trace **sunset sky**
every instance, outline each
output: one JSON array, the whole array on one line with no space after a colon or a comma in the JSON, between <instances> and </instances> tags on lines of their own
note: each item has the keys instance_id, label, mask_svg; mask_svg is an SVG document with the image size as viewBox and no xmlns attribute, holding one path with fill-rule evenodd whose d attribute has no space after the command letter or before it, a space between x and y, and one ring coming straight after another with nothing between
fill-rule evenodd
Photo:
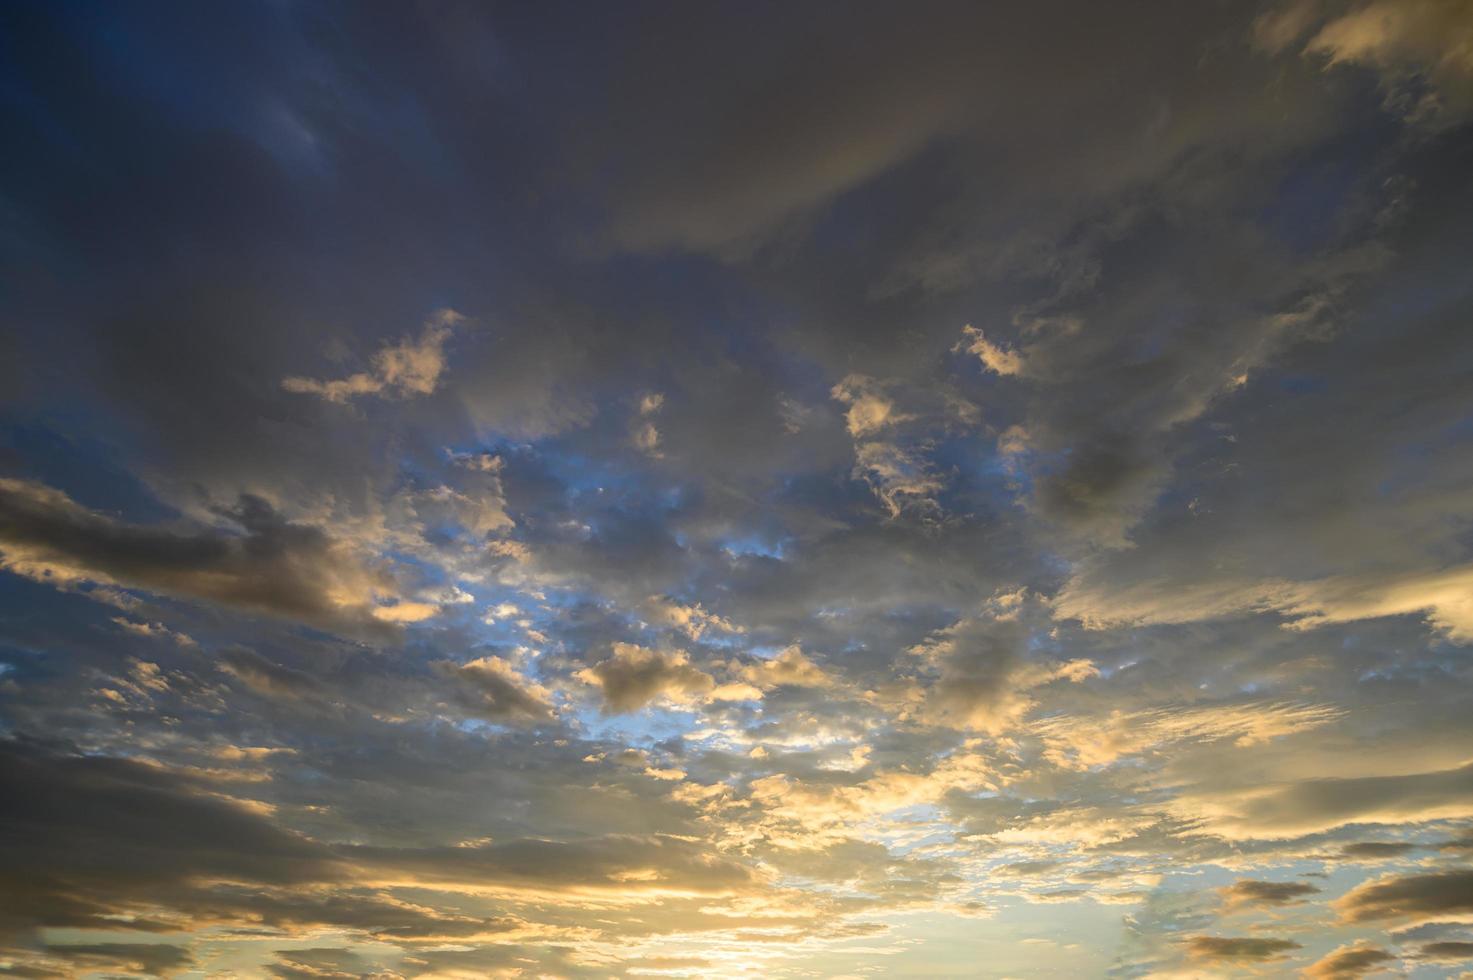
<instances>
[{"instance_id":1,"label":"sunset sky","mask_svg":"<svg viewBox=\"0 0 1473 980\"><path fill-rule=\"evenodd\" d=\"M599 2L7 1L0 5L0 976L265 978L1471 977L1473 972L1473 0L1167 0L1163 2Z\"/></svg>"}]
</instances>

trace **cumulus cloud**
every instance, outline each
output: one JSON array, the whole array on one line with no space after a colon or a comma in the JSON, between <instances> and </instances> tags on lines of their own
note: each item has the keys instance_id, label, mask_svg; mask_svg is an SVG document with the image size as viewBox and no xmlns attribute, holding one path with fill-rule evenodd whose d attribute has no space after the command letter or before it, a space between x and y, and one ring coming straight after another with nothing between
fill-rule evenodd
<instances>
[{"instance_id":1,"label":"cumulus cloud","mask_svg":"<svg viewBox=\"0 0 1473 980\"><path fill-rule=\"evenodd\" d=\"M897 411L894 401L887 394L883 383L868 376L851 374L833 386L830 393L831 397L847 406L845 415L846 423L850 435L859 438L871 436L888 427L910 420L915 417Z\"/></svg>"},{"instance_id":2,"label":"cumulus cloud","mask_svg":"<svg viewBox=\"0 0 1473 980\"><path fill-rule=\"evenodd\" d=\"M610 713L634 712L658 699L682 706L697 701L714 691L716 683L712 676L691 665L689 655L682 650L660 651L627 643L615 642L611 656L592 667L579 670L576 675L580 680L597 688L602 694L605 710Z\"/></svg>"},{"instance_id":3,"label":"cumulus cloud","mask_svg":"<svg viewBox=\"0 0 1473 980\"><path fill-rule=\"evenodd\" d=\"M1093 662L1083 659L1055 662L1037 662L1023 656L1028 634L1020 623L1010 619L969 618L935 632L909 652L940 673L925 699L928 716L937 723L999 735L1018 725L1037 702L1029 691L1059 681L1078 683L1098 674Z\"/></svg>"},{"instance_id":4,"label":"cumulus cloud","mask_svg":"<svg viewBox=\"0 0 1473 980\"><path fill-rule=\"evenodd\" d=\"M651 596L644 604L643 609L656 622L679 630L692 640L699 640L708 632L726 634L739 634L745 632L741 627L722 617L706 610L701 603L685 604L663 597Z\"/></svg>"},{"instance_id":5,"label":"cumulus cloud","mask_svg":"<svg viewBox=\"0 0 1473 980\"><path fill-rule=\"evenodd\" d=\"M953 350L963 351L977 357L985 369L1002 376L1023 375L1025 366L1024 357L1019 351L1001 346L987 339L982 331L970 325L963 328L963 337Z\"/></svg>"},{"instance_id":6,"label":"cumulus cloud","mask_svg":"<svg viewBox=\"0 0 1473 980\"><path fill-rule=\"evenodd\" d=\"M356 373L342 379L322 380L299 376L286 377L281 383L284 389L294 393L315 395L331 402L344 403L356 397L368 395L405 398L433 394L446 367L444 347L454 328L465 319L462 315L451 309L442 309L434 313L425 323L418 338L405 338L385 345L371 357L372 371Z\"/></svg>"},{"instance_id":7,"label":"cumulus cloud","mask_svg":"<svg viewBox=\"0 0 1473 980\"><path fill-rule=\"evenodd\" d=\"M456 683L455 704L475 717L502 723L534 722L549 720L552 715L551 693L545 687L524 677L506 660L498 656L488 655L459 665L448 661L439 661L435 667Z\"/></svg>"},{"instance_id":8,"label":"cumulus cloud","mask_svg":"<svg viewBox=\"0 0 1473 980\"><path fill-rule=\"evenodd\" d=\"M1366 942L1358 942L1334 950L1305 969L1304 976L1324 980L1345 980L1364 976L1396 961L1397 957L1384 949Z\"/></svg>"},{"instance_id":9,"label":"cumulus cloud","mask_svg":"<svg viewBox=\"0 0 1473 980\"><path fill-rule=\"evenodd\" d=\"M763 690L783 686L819 688L828 687L835 683L834 678L821 667L806 656L796 644L785 648L773 657L744 667L740 675L750 683Z\"/></svg>"},{"instance_id":10,"label":"cumulus cloud","mask_svg":"<svg viewBox=\"0 0 1473 980\"><path fill-rule=\"evenodd\" d=\"M1459 869L1429 873L1383 877L1356 887L1334 903L1343 918L1351 922L1390 920L1422 921L1473 914L1473 870Z\"/></svg>"}]
</instances>

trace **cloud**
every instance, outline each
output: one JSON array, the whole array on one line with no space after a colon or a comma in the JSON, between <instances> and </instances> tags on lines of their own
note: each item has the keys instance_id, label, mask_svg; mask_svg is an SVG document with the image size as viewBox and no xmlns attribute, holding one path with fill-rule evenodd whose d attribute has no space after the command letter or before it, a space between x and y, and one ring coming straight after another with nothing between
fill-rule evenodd
<instances>
[{"instance_id":1,"label":"cloud","mask_svg":"<svg viewBox=\"0 0 1473 980\"><path fill-rule=\"evenodd\" d=\"M440 672L454 680L457 686L454 703L474 716L488 721L518 723L545 721L552 718L551 691L521 675L505 660L497 656L486 656L461 664L441 660L435 666Z\"/></svg>"},{"instance_id":2,"label":"cloud","mask_svg":"<svg viewBox=\"0 0 1473 980\"><path fill-rule=\"evenodd\" d=\"M182 646L195 648L198 644L194 639L186 634L172 630L161 623L135 622L122 617L113 617L113 622L126 632L138 636L152 638L167 638Z\"/></svg>"},{"instance_id":3,"label":"cloud","mask_svg":"<svg viewBox=\"0 0 1473 980\"><path fill-rule=\"evenodd\" d=\"M433 603L405 600L389 605L374 606L371 613L374 619L387 623L402 624L421 622L434 616L440 611L440 607Z\"/></svg>"},{"instance_id":4,"label":"cloud","mask_svg":"<svg viewBox=\"0 0 1473 980\"><path fill-rule=\"evenodd\" d=\"M0 554L0 623L0 719L30 765L0 788L0 964L67 974L137 972L125 962L47 951L51 943L175 945L199 972L432 976L956 972L953 918L993 910L999 973L1182 976L1291 973L1358 935L1406 956L1464 933L1377 936L1368 926L1445 923L1390 915L1323 936L1336 897L1386 873L1441 874L1467 865L1451 842L1473 816L1470 627L1469 257L1473 250L1460 5L1364 0L1116 6L1075 1L1056 5L845 5L667 5L648 18L609 7L330 4L321 16L280 16L269 5L6 7L6 196L0 212L0 459ZM1273 960L1190 958L1186 937L1312 941ZM445 312L444 304L493 318L485 337ZM1083 943L1063 902L1096 923Z\"/></svg>"},{"instance_id":5,"label":"cloud","mask_svg":"<svg viewBox=\"0 0 1473 980\"><path fill-rule=\"evenodd\" d=\"M726 619L708 611L699 603L686 605L667 598L652 596L643 604L643 609L656 622L679 630L692 640L699 640L709 631L730 634L741 634L745 630Z\"/></svg>"},{"instance_id":6,"label":"cloud","mask_svg":"<svg viewBox=\"0 0 1473 980\"><path fill-rule=\"evenodd\" d=\"M124 920L141 929L148 915L118 921L113 913L132 907L142 909L198 878L281 885L306 879L324 881L341 878L345 870L339 859L323 846L273 826L250 808L209 794L165 770L122 759L55 753L25 742L0 741L0 784L10 804L4 809L0 854L6 886L0 890L0 931L24 930L32 926L114 929Z\"/></svg>"},{"instance_id":7,"label":"cloud","mask_svg":"<svg viewBox=\"0 0 1473 980\"><path fill-rule=\"evenodd\" d=\"M1001 865L990 870L990 874L1006 877L1031 877L1055 870L1059 867L1059 862L1052 860L1033 860Z\"/></svg>"},{"instance_id":8,"label":"cloud","mask_svg":"<svg viewBox=\"0 0 1473 980\"><path fill-rule=\"evenodd\" d=\"M1068 455L1053 469L1044 469L1035 474L1031 506L1041 517L1105 547L1122 548L1128 544L1127 531L1141 518L1169 473L1166 461L1156 449L1140 438L1115 432L1097 433L1069 448Z\"/></svg>"},{"instance_id":9,"label":"cloud","mask_svg":"<svg viewBox=\"0 0 1473 980\"><path fill-rule=\"evenodd\" d=\"M279 962L269 967L271 975L286 980L352 980L359 977L372 976L379 980L390 980L391 975L374 971L371 963L350 949L342 948L317 947L303 949L275 950Z\"/></svg>"},{"instance_id":10,"label":"cloud","mask_svg":"<svg viewBox=\"0 0 1473 980\"><path fill-rule=\"evenodd\" d=\"M664 396L660 393L646 393L639 399L637 416L631 421L631 441L636 449L654 458L659 458L663 455L660 449L661 435L654 418L660 413L664 403Z\"/></svg>"},{"instance_id":11,"label":"cloud","mask_svg":"<svg viewBox=\"0 0 1473 980\"><path fill-rule=\"evenodd\" d=\"M1283 958L1289 952L1301 948L1301 944L1291 940L1263 937L1240 937L1194 936L1186 940L1187 951L1193 958L1210 961L1269 961Z\"/></svg>"},{"instance_id":12,"label":"cloud","mask_svg":"<svg viewBox=\"0 0 1473 980\"><path fill-rule=\"evenodd\" d=\"M1432 626L1460 643L1473 637L1473 566L1460 566L1445 570L1390 577L1340 576L1309 582L1270 581L1249 583L1227 580L1198 585L1150 581L1128 585L1099 583L1076 577L1059 597L1055 607L1060 617L1078 619L1092 628L1192 622L1270 611L1284 615L1290 628L1301 630L1382 617L1424 614Z\"/></svg>"},{"instance_id":13,"label":"cloud","mask_svg":"<svg viewBox=\"0 0 1473 980\"><path fill-rule=\"evenodd\" d=\"M1290 625L1297 629L1309 629L1329 624L1400 615L1425 614L1433 627L1444 632L1453 640L1463 642L1473 640L1473 566L1462 566L1443 571L1410 575L1391 579L1349 578L1294 585L1283 599L1268 599L1293 618Z\"/></svg>"},{"instance_id":14,"label":"cloud","mask_svg":"<svg viewBox=\"0 0 1473 980\"><path fill-rule=\"evenodd\" d=\"M743 667L741 677L762 690L783 686L818 688L829 687L835 683L835 679L821 667L805 656L797 645L790 645L771 658Z\"/></svg>"},{"instance_id":15,"label":"cloud","mask_svg":"<svg viewBox=\"0 0 1473 980\"><path fill-rule=\"evenodd\" d=\"M1362 941L1336 949L1311 965L1302 972L1305 977L1327 980L1346 980L1363 976L1397 960L1396 956L1379 947Z\"/></svg>"},{"instance_id":16,"label":"cloud","mask_svg":"<svg viewBox=\"0 0 1473 980\"><path fill-rule=\"evenodd\" d=\"M243 495L236 506L218 513L235 528L179 529L125 523L82 507L64 493L37 483L0 478L0 567L23 576L60 585L81 581L141 589L162 594L201 599L330 628L372 632L379 609L395 610L377 600L394 596L397 588L386 573L369 565L354 548L317 527L285 520L263 499Z\"/></svg>"},{"instance_id":17,"label":"cloud","mask_svg":"<svg viewBox=\"0 0 1473 980\"><path fill-rule=\"evenodd\" d=\"M1460 869L1420 874L1384 877L1358 886L1336 901L1335 906L1346 921L1359 922L1386 920L1410 920L1419 921L1473 914L1473 870Z\"/></svg>"},{"instance_id":18,"label":"cloud","mask_svg":"<svg viewBox=\"0 0 1473 980\"><path fill-rule=\"evenodd\" d=\"M291 700L320 700L325 698L327 692L323 684L310 674L277 664L248 649L237 647L222 652L219 656L220 669L234 677L256 694L269 698Z\"/></svg>"},{"instance_id":19,"label":"cloud","mask_svg":"<svg viewBox=\"0 0 1473 980\"><path fill-rule=\"evenodd\" d=\"M1230 739L1236 747L1248 747L1323 726L1344 715L1339 709L1323 705L1256 702L1243 704L1185 705L1132 712L1117 709L1102 717L1061 716L1036 722L1032 729L1046 743L1045 758L1057 766L1082 769L1112 763L1120 758L1187 741L1211 741Z\"/></svg>"},{"instance_id":20,"label":"cloud","mask_svg":"<svg viewBox=\"0 0 1473 980\"><path fill-rule=\"evenodd\" d=\"M1425 944L1418 948L1415 955L1418 959L1435 961L1454 962L1473 960L1473 941L1463 941L1449 940Z\"/></svg>"},{"instance_id":21,"label":"cloud","mask_svg":"<svg viewBox=\"0 0 1473 980\"><path fill-rule=\"evenodd\" d=\"M283 389L292 393L316 395L330 402L345 403L355 397L370 395L405 398L428 395L435 391L446 365L444 347L454 328L465 319L462 315L449 308L434 312L425 323L418 339L405 338L385 345L372 356L372 372L357 373L342 379L324 381L300 376L286 377L281 383Z\"/></svg>"},{"instance_id":22,"label":"cloud","mask_svg":"<svg viewBox=\"0 0 1473 980\"><path fill-rule=\"evenodd\" d=\"M596 891L638 903L642 892L715 895L750 889L756 878L748 866L713 852L705 843L666 835L626 835L612 834L571 841L523 839L469 847L399 848L360 846L340 849L345 856L363 869L363 873L384 883L399 881L421 887L433 885L482 889L524 890L540 894Z\"/></svg>"},{"instance_id":23,"label":"cloud","mask_svg":"<svg viewBox=\"0 0 1473 980\"><path fill-rule=\"evenodd\" d=\"M90 759L84 772L43 753L37 760L56 773L44 784L6 779L4 788L32 790L25 807L7 810L3 831L13 849L34 848L42 831L29 820L31 812L89 804L100 809L56 814L74 854L65 856L47 845L19 861L6 854L4 894L25 893L24 901L0 902L0 945L16 970L43 969L65 955L93 967L105 963L124 969L149 953L161 968L178 959L142 944L89 943L86 949L60 948L39 954L32 929L73 927L107 931L179 933L214 928L227 936L273 934L283 940L311 938L330 928L366 941L412 947L425 943L507 942L566 934L555 925L541 926L490 909L510 903L592 923L586 911L594 900L604 923L622 907L644 916L670 905L678 917L682 903L720 901L753 893L762 883L747 866L715 853L698 840L660 835L603 835L566 842L523 838L441 847L320 846L300 837L301 851L280 870L278 850L256 832L240 835L237 852L226 842L250 827L265 829L271 822L262 809L223 805L208 791L161 768L114 760ZM141 780L166 788L177 803L200 806L196 824L181 832L164 801L136 791ZM227 866L213 851L229 851L243 863ZM167 852L164 860L148 860L154 847ZM233 811L249 823L218 818ZM75 853L104 848L107 855ZM331 863L307 860L315 852Z\"/></svg>"},{"instance_id":24,"label":"cloud","mask_svg":"<svg viewBox=\"0 0 1473 980\"><path fill-rule=\"evenodd\" d=\"M1257 906L1281 906L1302 902L1308 897L1321 891L1320 887L1304 882L1279 882L1242 879L1220 891L1230 909Z\"/></svg>"},{"instance_id":25,"label":"cloud","mask_svg":"<svg viewBox=\"0 0 1473 980\"><path fill-rule=\"evenodd\" d=\"M963 338L953 350L964 351L977 357L985 368L1000 376L1011 376L1023 374L1025 367L1024 356L1016 350L1002 347L986 339L984 332L969 325L963 328Z\"/></svg>"},{"instance_id":26,"label":"cloud","mask_svg":"<svg viewBox=\"0 0 1473 980\"><path fill-rule=\"evenodd\" d=\"M946 487L943 479L926 457L924 446L906 446L893 436L880 437L883 433L919 419L917 415L898 411L886 383L865 375L851 374L830 389L831 397L847 406L845 417L847 430L853 439L854 464L852 478L865 482L880 501L892 520L910 512L928 521L940 515L940 508L934 497Z\"/></svg>"},{"instance_id":27,"label":"cloud","mask_svg":"<svg viewBox=\"0 0 1473 980\"><path fill-rule=\"evenodd\" d=\"M909 652L940 673L926 696L926 715L936 723L999 735L1017 726L1037 702L1029 691L1059 681L1078 683L1098 674L1092 662L1084 659L1042 663L1024 657L1028 632L1014 619L967 618L934 632Z\"/></svg>"},{"instance_id":28,"label":"cloud","mask_svg":"<svg viewBox=\"0 0 1473 980\"><path fill-rule=\"evenodd\" d=\"M944 487L944 482L925 458L894 443L871 441L856 444L853 476L866 482L884 506L890 518L894 519L910 511L924 516L933 516L939 512L939 505L934 498Z\"/></svg>"},{"instance_id":29,"label":"cloud","mask_svg":"<svg viewBox=\"0 0 1473 980\"><path fill-rule=\"evenodd\" d=\"M1406 842L1366 841L1347 844L1341 850L1341 856L1350 860L1382 860L1404 856L1419 849L1419 845Z\"/></svg>"},{"instance_id":30,"label":"cloud","mask_svg":"<svg viewBox=\"0 0 1473 980\"><path fill-rule=\"evenodd\" d=\"M658 651L632 644L615 642L611 656L594 666L576 672L577 678L600 689L607 713L624 713L636 711L656 700L665 700L677 705L689 704L713 692L717 685L710 675L692 666L685 651Z\"/></svg>"},{"instance_id":31,"label":"cloud","mask_svg":"<svg viewBox=\"0 0 1473 980\"><path fill-rule=\"evenodd\" d=\"M847 428L851 436L858 438L869 437L886 428L911 420L915 416L898 412L893 401L885 392L885 384L865 375L851 374L833 386L830 392L832 398L848 406L845 415Z\"/></svg>"},{"instance_id":32,"label":"cloud","mask_svg":"<svg viewBox=\"0 0 1473 980\"><path fill-rule=\"evenodd\" d=\"M1326 831L1353 823L1408 823L1473 816L1473 764L1455 769L1404 775L1318 779L1254 788L1238 788L1217 792L1206 790L1186 794L1171 804L1172 810L1187 818L1201 820L1215 832L1231 838L1297 836Z\"/></svg>"},{"instance_id":33,"label":"cloud","mask_svg":"<svg viewBox=\"0 0 1473 980\"><path fill-rule=\"evenodd\" d=\"M651 58L651 71L620 76L610 92L626 124L586 135L607 161L603 166L617 176L609 195L611 243L626 249L657 251L673 248L707 251L734 257L748 252L785 226L913 156L954 125L978 89L977 75L956 38L971 18L943 14L952 27L906 23L887 10L854 12L856 29L845 43L817 32L812 14L799 18L808 26L793 28L814 44L800 57L779 40L727 15L682 16L672 26L683 38L683 56ZM714 74L698 103L691 104L672 89L699 63ZM748 77L737 51L744 48L773 61L773 72L760 79ZM654 110L651 118L640 118L636 106Z\"/></svg>"},{"instance_id":34,"label":"cloud","mask_svg":"<svg viewBox=\"0 0 1473 980\"><path fill-rule=\"evenodd\" d=\"M104 943L51 944L46 947L47 953L90 968L97 967L134 971L153 976L170 976L193 965L194 958L187 948L170 944L132 943Z\"/></svg>"},{"instance_id":35,"label":"cloud","mask_svg":"<svg viewBox=\"0 0 1473 980\"><path fill-rule=\"evenodd\" d=\"M694 838L656 834L601 834L565 841L521 837L448 846L329 845L277 826L269 809L219 797L213 787L159 765L114 758L58 753L26 742L0 741L0 789L17 802L0 815L0 947L39 928L171 932L215 925L279 928L337 926L393 942L502 936L523 925L514 918L425 906L425 897L435 888L469 896L491 893L567 900L574 909L591 894L648 910L648 899L746 894L762 887L754 870ZM164 952L103 945L76 954L95 957L155 954L160 965L175 962ZM416 902L394 895L396 887L419 889Z\"/></svg>"},{"instance_id":36,"label":"cloud","mask_svg":"<svg viewBox=\"0 0 1473 980\"><path fill-rule=\"evenodd\" d=\"M1433 0L1373 0L1328 21L1307 41L1304 52L1324 58L1329 65L1356 64L1374 68L1396 80L1396 73L1425 73L1437 83L1443 97L1460 111L1473 107L1473 14L1464 3ZM1425 101L1412 109L1416 112L1436 111L1436 103L1429 104Z\"/></svg>"}]
</instances>

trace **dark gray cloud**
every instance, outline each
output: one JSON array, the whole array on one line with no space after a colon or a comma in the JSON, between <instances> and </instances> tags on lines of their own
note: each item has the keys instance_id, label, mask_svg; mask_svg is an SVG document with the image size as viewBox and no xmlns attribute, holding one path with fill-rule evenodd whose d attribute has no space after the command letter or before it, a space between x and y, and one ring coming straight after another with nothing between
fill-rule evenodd
<instances>
[{"instance_id":1,"label":"dark gray cloud","mask_svg":"<svg viewBox=\"0 0 1473 980\"><path fill-rule=\"evenodd\" d=\"M437 662L436 667L455 684L454 702L472 716L498 722L533 722L551 720L551 707L546 690L518 674L506 660L496 656L488 656L459 665L446 661Z\"/></svg>"},{"instance_id":2,"label":"dark gray cloud","mask_svg":"<svg viewBox=\"0 0 1473 980\"><path fill-rule=\"evenodd\" d=\"M1363 884L1336 901L1336 906L1346 919L1352 922L1402 919L1425 920L1468 912L1473 906L1473 870L1449 870L1429 873L1386 877Z\"/></svg>"},{"instance_id":3,"label":"dark gray cloud","mask_svg":"<svg viewBox=\"0 0 1473 980\"><path fill-rule=\"evenodd\" d=\"M62 582L81 580L198 598L327 627L383 634L391 627L374 619L376 593L392 595L396 588L385 572L366 565L349 547L317 528L284 520L265 500L248 496L218 514L233 527L214 529L176 529L127 524L83 507L58 490L37 484L8 480L0 488L0 548L7 569L32 577Z\"/></svg>"},{"instance_id":4,"label":"dark gray cloud","mask_svg":"<svg viewBox=\"0 0 1473 980\"><path fill-rule=\"evenodd\" d=\"M1193 936L1186 939L1186 947L1191 956L1208 961L1263 961L1283 958L1286 954L1302 947L1300 943L1290 940L1265 937L1251 937Z\"/></svg>"},{"instance_id":5,"label":"dark gray cloud","mask_svg":"<svg viewBox=\"0 0 1473 980\"><path fill-rule=\"evenodd\" d=\"M1435 961L1455 962L1473 960L1473 942L1463 941L1440 941L1426 944L1418 948L1415 954L1417 958Z\"/></svg>"},{"instance_id":6,"label":"dark gray cloud","mask_svg":"<svg viewBox=\"0 0 1473 980\"><path fill-rule=\"evenodd\" d=\"M203 787L163 769L123 759L56 753L26 742L0 744L0 777L6 784L5 845L6 900L3 919L8 933L38 926L116 929L115 912L151 904L151 899L200 876L275 884L341 878L341 862L323 846L274 826L246 807L203 792ZM168 929L145 915L128 923L133 928Z\"/></svg>"},{"instance_id":7,"label":"dark gray cloud","mask_svg":"<svg viewBox=\"0 0 1473 980\"><path fill-rule=\"evenodd\" d=\"M634 711L659 698L667 698L679 703L701 698L715 689L715 682L711 676L692 665L685 651L662 651L621 643L615 644L609 657L579 673L579 677L597 688L602 696L606 710L612 712Z\"/></svg>"},{"instance_id":8,"label":"dark gray cloud","mask_svg":"<svg viewBox=\"0 0 1473 980\"><path fill-rule=\"evenodd\" d=\"M1384 968L1389 964L1397 961L1398 957L1385 949L1366 943L1359 943L1337 949L1309 966L1305 971L1306 977L1330 979L1361 977Z\"/></svg>"},{"instance_id":9,"label":"dark gray cloud","mask_svg":"<svg viewBox=\"0 0 1473 980\"><path fill-rule=\"evenodd\" d=\"M1306 882L1280 882L1245 879L1236 882L1222 891L1230 906L1251 905L1278 906L1301 902L1310 896L1320 892L1321 888Z\"/></svg>"},{"instance_id":10,"label":"dark gray cloud","mask_svg":"<svg viewBox=\"0 0 1473 980\"><path fill-rule=\"evenodd\" d=\"M81 944L47 945L45 952L84 967L100 967L134 971L152 976L169 976L193 966L193 957L187 949L176 945L156 943L93 943Z\"/></svg>"}]
</instances>

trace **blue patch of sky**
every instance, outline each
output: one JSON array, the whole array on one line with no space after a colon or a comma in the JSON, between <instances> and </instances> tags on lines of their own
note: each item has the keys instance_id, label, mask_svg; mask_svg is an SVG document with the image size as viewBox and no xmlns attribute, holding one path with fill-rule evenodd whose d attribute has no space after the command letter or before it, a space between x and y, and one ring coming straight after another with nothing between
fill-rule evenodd
<instances>
[{"instance_id":1,"label":"blue patch of sky","mask_svg":"<svg viewBox=\"0 0 1473 980\"><path fill-rule=\"evenodd\" d=\"M731 555L740 557L753 556L768 558L780 561L787 560L787 550L792 544L792 538L773 538L755 533L720 539L719 546Z\"/></svg>"},{"instance_id":2,"label":"blue patch of sky","mask_svg":"<svg viewBox=\"0 0 1473 980\"><path fill-rule=\"evenodd\" d=\"M149 523L173 519L178 513L159 502L148 488L119 463L117 454L107 445L92 437L71 435L66 431L74 427L63 422L54 427L40 422L28 421L0 425L0 471L9 476L26 478L63 491L83 506L104 512L129 522Z\"/></svg>"}]
</instances>

